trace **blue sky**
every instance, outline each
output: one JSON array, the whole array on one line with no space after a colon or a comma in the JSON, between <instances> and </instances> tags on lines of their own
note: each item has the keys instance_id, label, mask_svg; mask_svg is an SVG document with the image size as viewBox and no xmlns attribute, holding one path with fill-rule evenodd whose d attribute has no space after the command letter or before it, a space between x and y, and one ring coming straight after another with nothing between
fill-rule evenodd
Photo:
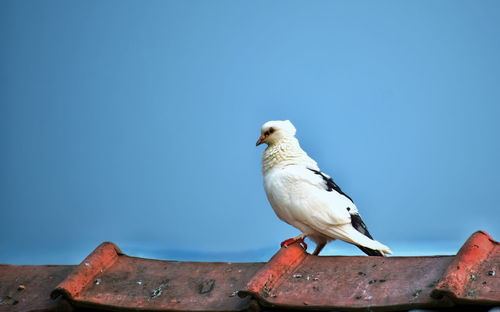
<instances>
[{"instance_id":1,"label":"blue sky","mask_svg":"<svg viewBox=\"0 0 500 312\"><path fill-rule=\"evenodd\" d=\"M0 208L0 263L77 263L102 241L113 241L130 255L202 259L231 260L238 253L245 261L265 260L276 251L281 241L298 234L297 230L277 219L267 201L262 185L260 158L264 147L254 147L264 121L287 118L295 124L301 145L355 202L374 237L392 247L396 254L456 251L472 232L483 229L499 240L500 148L500 1L153 1L1 1L0 6ZM359 253L356 249L334 241L324 254Z\"/></svg>"}]
</instances>

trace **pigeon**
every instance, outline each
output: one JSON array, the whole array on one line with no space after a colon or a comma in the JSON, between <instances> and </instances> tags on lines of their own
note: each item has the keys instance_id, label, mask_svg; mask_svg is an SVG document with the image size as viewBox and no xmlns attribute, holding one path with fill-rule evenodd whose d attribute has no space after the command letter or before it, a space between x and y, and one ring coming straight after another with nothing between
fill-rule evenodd
<instances>
[{"instance_id":1,"label":"pigeon","mask_svg":"<svg viewBox=\"0 0 500 312\"><path fill-rule=\"evenodd\" d=\"M265 192L270 203L277 216L283 221L299 229L302 233L281 243L282 248L299 241L307 250L304 240L307 237L318 245L312 254L317 256L328 242L337 239L353 244L370 256L384 256L391 253L390 248L373 239L361 217L356 206L351 198L341 190L331 177L321 171L315 161L300 147L299 142L295 136L296 130L290 120L284 121L268 121L261 127L261 135L257 142L256 146L264 143L268 145L262 155L262 170Z\"/></svg>"}]
</instances>

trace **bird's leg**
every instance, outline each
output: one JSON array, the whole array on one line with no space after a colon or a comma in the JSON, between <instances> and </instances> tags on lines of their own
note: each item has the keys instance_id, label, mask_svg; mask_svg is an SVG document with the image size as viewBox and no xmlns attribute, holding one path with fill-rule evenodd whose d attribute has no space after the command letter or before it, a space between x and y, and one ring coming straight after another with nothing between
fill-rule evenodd
<instances>
[{"instance_id":1,"label":"bird's leg","mask_svg":"<svg viewBox=\"0 0 500 312\"><path fill-rule=\"evenodd\" d=\"M323 243L318 243L315 250L314 249L313 255L316 255L317 256L325 246L326 244L326 242L321 242Z\"/></svg>"},{"instance_id":2,"label":"bird's leg","mask_svg":"<svg viewBox=\"0 0 500 312\"><path fill-rule=\"evenodd\" d=\"M281 243L281 247L285 247L286 248L290 245L296 242L299 242L300 246L301 244L303 248L307 250L307 245L304 240L307 236L305 234L301 234L293 238L288 239L282 242Z\"/></svg>"}]
</instances>

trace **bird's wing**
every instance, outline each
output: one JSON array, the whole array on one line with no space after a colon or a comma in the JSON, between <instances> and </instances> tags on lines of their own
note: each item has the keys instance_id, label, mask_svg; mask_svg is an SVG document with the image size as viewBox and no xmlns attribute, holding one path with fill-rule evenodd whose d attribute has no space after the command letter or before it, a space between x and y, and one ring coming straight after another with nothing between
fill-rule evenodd
<instances>
[{"instance_id":1,"label":"bird's wing","mask_svg":"<svg viewBox=\"0 0 500 312\"><path fill-rule=\"evenodd\" d=\"M279 187L286 190L288 196L283 199L283 204L290 208L294 218L298 221L316 230L318 227L322 228L327 225L331 226L351 223L351 218L347 208L351 206L355 207L351 200L347 197L335 191L329 191L322 176L305 167L299 166L287 166L280 174L279 180L287 181Z\"/></svg>"},{"instance_id":2,"label":"bird's wing","mask_svg":"<svg viewBox=\"0 0 500 312\"><path fill-rule=\"evenodd\" d=\"M322 172L317 168L306 167L316 175L315 180L318 186L328 192L334 193L334 197L340 197L343 205L345 205L348 211L351 215L359 213L355 205L352 199L345 193L341 189L335 182L332 177Z\"/></svg>"},{"instance_id":3,"label":"bird's wing","mask_svg":"<svg viewBox=\"0 0 500 312\"><path fill-rule=\"evenodd\" d=\"M332 192L330 191L335 191L342 195L346 197L347 197L352 203L353 201L348 195L344 193L331 177L317 169L313 168L307 168L322 178L322 182L323 186L327 191Z\"/></svg>"},{"instance_id":4,"label":"bird's wing","mask_svg":"<svg viewBox=\"0 0 500 312\"><path fill-rule=\"evenodd\" d=\"M390 253L388 247L372 239L367 230L359 215L356 207L348 196L340 190L330 177L317 170L296 166L291 166L286 168L286 175L289 198L287 204L294 213L294 217L296 221L301 223L328 237L341 240L372 249L379 250ZM356 224L360 229L354 227L352 223L352 218L354 218Z\"/></svg>"}]
</instances>

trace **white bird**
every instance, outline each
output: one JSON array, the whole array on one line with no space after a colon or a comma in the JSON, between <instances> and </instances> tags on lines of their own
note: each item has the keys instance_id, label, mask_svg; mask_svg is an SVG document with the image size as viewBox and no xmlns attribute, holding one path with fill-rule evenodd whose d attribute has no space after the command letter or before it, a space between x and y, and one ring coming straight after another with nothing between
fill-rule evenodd
<instances>
[{"instance_id":1,"label":"white bird","mask_svg":"<svg viewBox=\"0 0 500 312\"><path fill-rule=\"evenodd\" d=\"M282 220L300 230L303 233L280 244L285 247L295 242L300 242L307 249L304 240L307 236L318 245L312 254L317 255L329 241L339 239L355 245L368 255L373 256L384 256L392 253L388 247L373 239L361 218L357 208L349 196L345 194L329 176L321 172L317 164L300 146L298 141L295 137L296 129L289 120L284 121L268 121L261 127L261 135L256 145L266 143L268 146L263 153L262 162L262 170L266 195L277 216Z\"/></svg>"}]
</instances>

